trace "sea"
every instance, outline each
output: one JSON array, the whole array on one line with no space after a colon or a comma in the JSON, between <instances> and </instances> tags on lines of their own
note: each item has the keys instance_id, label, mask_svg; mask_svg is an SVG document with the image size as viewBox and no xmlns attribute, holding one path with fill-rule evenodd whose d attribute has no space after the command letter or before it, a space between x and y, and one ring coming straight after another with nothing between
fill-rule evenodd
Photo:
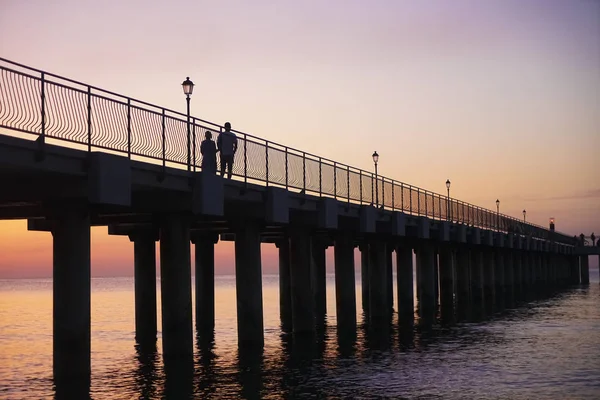
<instances>
[{"instance_id":1,"label":"sea","mask_svg":"<svg viewBox=\"0 0 600 400\"><path fill-rule=\"evenodd\" d=\"M591 270L591 284L518 301L509 308L497 308L452 322L438 321L432 328L403 327L394 314L387 329L371 329L365 322L361 307L360 273L357 277L357 334L349 341L336 331L335 276L327 276L327 314L312 341L301 341L282 331L280 325L277 275L263 275L264 349L249 356L238 353L237 341L235 277L218 275L215 280L216 322L214 340L195 344L193 365L188 377L166 372L161 355L160 310L160 286L158 281L158 340L155 346L141 348L135 343L133 277L93 278L91 305L91 386L83 392L67 398L118 399L386 399L600 399L600 288L597 270ZM0 399L58 399L65 389L55 386L52 375L52 279L0 280Z\"/></svg>"}]
</instances>

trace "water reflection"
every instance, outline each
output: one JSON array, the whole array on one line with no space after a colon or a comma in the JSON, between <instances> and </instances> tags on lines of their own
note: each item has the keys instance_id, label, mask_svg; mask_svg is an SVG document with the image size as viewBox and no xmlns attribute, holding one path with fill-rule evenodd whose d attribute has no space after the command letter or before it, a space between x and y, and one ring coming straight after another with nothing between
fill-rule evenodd
<instances>
[{"instance_id":1,"label":"water reflection","mask_svg":"<svg viewBox=\"0 0 600 400\"><path fill-rule=\"evenodd\" d=\"M240 348L238 354L238 379L241 389L241 394L244 399L260 399L263 386L263 378L262 380L264 356L262 347L249 347Z\"/></svg>"},{"instance_id":2,"label":"water reflection","mask_svg":"<svg viewBox=\"0 0 600 400\"><path fill-rule=\"evenodd\" d=\"M149 399L154 398L157 392L156 381L158 376L157 365L159 356L158 358L156 343L150 344L142 344L138 343L135 347L136 351L136 357L137 367L134 376L135 388L141 399Z\"/></svg>"},{"instance_id":3,"label":"water reflection","mask_svg":"<svg viewBox=\"0 0 600 400\"><path fill-rule=\"evenodd\" d=\"M201 395L201 397L206 398L216 393L217 389L217 373L216 366L218 358L214 351L215 347L214 339L209 340L205 340L206 338L199 335L197 338L197 345L198 355L197 360L196 381L194 393Z\"/></svg>"},{"instance_id":4,"label":"water reflection","mask_svg":"<svg viewBox=\"0 0 600 400\"><path fill-rule=\"evenodd\" d=\"M90 399L90 379L89 378L73 379L54 379L54 398L57 400L86 399Z\"/></svg>"},{"instance_id":5,"label":"water reflection","mask_svg":"<svg viewBox=\"0 0 600 400\"><path fill-rule=\"evenodd\" d=\"M193 398L193 387L194 367L192 355L184 355L170 356L163 356L164 371L165 375L164 394L164 398L169 399L189 399Z\"/></svg>"}]
</instances>

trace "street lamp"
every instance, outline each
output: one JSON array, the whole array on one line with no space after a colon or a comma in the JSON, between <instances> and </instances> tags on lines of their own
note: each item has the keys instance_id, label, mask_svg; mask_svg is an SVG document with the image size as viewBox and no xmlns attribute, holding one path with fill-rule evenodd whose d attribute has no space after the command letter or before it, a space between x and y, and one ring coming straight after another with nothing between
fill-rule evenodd
<instances>
[{"instance_id":1,"label":"street lamp","mask_svg":"<svg viewBox=\"0 0 600 400\"><path fill-rule=\"evenodd\" d=\"M378 207L378 182L377 178L378 174L378 170L377 168L379 156L377 152L378 151L374 151L373 155L372 153L372 158L374 163L375 173L375 182L376 202L376 207Z\"/></svg>"},{"instance_id":2,"label":"street lamp","mask_svg":"<svg viewBox=\"0 0 600 400\"><path fill-rule=\"evenodd\" d=\"M526 211L524 208L523 213L523 221L526 222Z\"/></svg>"},{"instance_id":3,"label":"street lamp","mask_svg":"<svg viewBox=\"0 0 600 400\"><path fill-rule=\"evenodd\" d=\"M451 215L450 202L450 189L451 183L449 179L448 178L446 182L447 192L447 219L450 220L451 220Z\"/></svg>"},{"instance_id":4,"label":"street lamp","mask_svg":"<svg viewBox=\"0 0 600 400\"><path fill-rule=\"evenodd\" d=\"M186 76L186 80L182 83L183 91L186 96L187 106L187 168L189 172L191 169L191 144L190 121L190 98L193 92L194 85L192 81Z\"/></svg>"},{"instance_id":5,"label":"street lamp","mask_svg":"<svg viewBox=\"0 0 600 400\"><path fill-rule=\"evenodd\" d=\"M499 232L499 206L500 202L498 198L496 201L497 211L497 229Z\"/></svg>"}]
</instances>

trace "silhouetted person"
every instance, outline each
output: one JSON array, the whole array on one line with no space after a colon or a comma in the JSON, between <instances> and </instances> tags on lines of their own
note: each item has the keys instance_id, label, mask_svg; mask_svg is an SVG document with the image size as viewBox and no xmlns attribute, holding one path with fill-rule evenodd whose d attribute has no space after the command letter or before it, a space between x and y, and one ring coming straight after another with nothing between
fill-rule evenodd
<instances>
[{"instance_id":1,"label":"silhouetted person","mask_svg":"<svg viewBox=\"0 0 600 400\"><path fill-rule=\"evenodd\" d=\"M595 236L593 232L592 232L591 236L592 246L596 245L595 244Z\"/></svg>"},{"instance_id":2,"label":"silhouetted person","mask_svg":"<svg viewBox=\"0 0 600 400\"><path fill-rule=\"evenodd\" d=\"M202 141L200 149L202 156L202 161L201 166L202 170L207 172L216 173L217 168L216 161L216 156L217 150L215 142L212 139L212 133L209 131L205 131L205 140Z\"/></svg>"},{"instance_id":3,"label":"silhouetted person","mask_svg":"<svg viewBox=\"0 0 600 400\"><path fill-rule=\"evenodd\" d=\"M220 159L220 164L221 176L224 176L225 167L227 167L228 175L229 180L232 175L233 162L235 153L237 149L237 138L235 134L231 130L231 125L228 121L224 125L225 131L220 134L217 141L218 150L221 154Z\"/></svg>"}]
</instances>

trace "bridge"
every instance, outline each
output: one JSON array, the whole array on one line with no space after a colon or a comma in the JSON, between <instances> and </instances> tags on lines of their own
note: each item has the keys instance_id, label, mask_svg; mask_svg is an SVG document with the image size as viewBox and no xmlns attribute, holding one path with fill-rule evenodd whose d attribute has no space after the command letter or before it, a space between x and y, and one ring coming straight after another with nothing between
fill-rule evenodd
<instances>
[{"instance_id":1,"label":"bridge","mask_svg":"<svg viewBox=\"0 0 600 400\"><path fill-rule=\"evenodd\" d=\"M107 226L109 234L128 236L134 244L135 312L136 339L140 344L157 342L156 245L159 241L163 355L166 360L192 358L194 322L199 339L214 335L214 245L219 240L234 240L238 337L239 347L264 345L260 242L275 243L279 250L280 305L282 328L297 335L314 333L319 317L325 314L325 249L334 246L337 329L351 335L356 332L355 247L360 248L362 307L369 324L376 326L387 321L393 311L393 258L395 256L399 323L410 328L416 319L413 286L416 278L419 326L430 327L438 318L454 320L461 306L513 306L518 299L534 297L575 284L589 284L588 255L600 254L599 246L584 246L580 239L494 211L235 130L239 146L234 158L233 176L230 180L201 169L200 143L207 129L217 137L224 129L220 125L0 58L0 213L0 219L28 219L28 229L51 232L53 239L53 346L55 378L90 377L90 226ZM195 276L196 300L192 308L190 242L196 247Z\"/></svg>"}]
</instances>

